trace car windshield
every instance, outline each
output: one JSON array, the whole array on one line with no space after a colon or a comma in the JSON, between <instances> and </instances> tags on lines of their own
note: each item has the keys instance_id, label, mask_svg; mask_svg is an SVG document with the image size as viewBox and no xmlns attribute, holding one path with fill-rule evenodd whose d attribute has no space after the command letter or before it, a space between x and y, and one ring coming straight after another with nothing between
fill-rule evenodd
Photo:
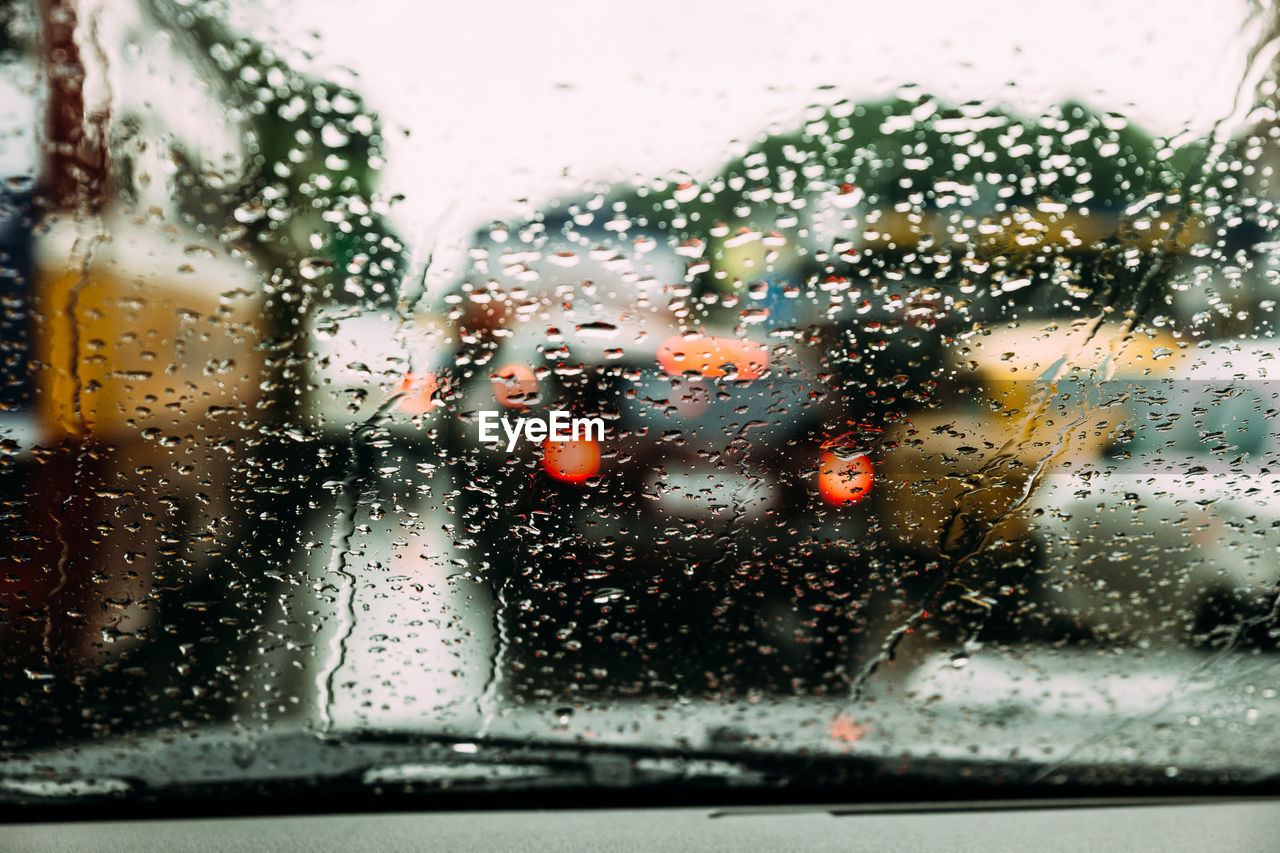
<instances>
[{"instance_id":1,"label":"car windshield","mask_svg":"<svg viewBox=\"0 0 1280 853\"><path fill-rule=\"evenodd\" d=\"M1278 18L1248 3L887 5L491 4L434 9L400 0L362 7L328 0L39 0L5 7L0 54L0 696L0 801L13 804L207 794L197 783L344 786L354 799L390 792L574 788L829 789L867 798L911 791L1245 789L1274 782L1280 762L1280 345L1277 341Z\"/></svg>"}]
</instances>

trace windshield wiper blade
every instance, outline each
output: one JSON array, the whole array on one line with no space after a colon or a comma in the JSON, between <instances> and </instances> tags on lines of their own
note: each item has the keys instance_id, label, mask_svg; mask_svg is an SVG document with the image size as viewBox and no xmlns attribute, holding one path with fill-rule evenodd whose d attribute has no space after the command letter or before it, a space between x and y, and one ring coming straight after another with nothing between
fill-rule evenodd
<instances>
[{"instance_id":1,"label":"windshield wiper blade","mask_svg":"<svg viewBox=\"0 0 1280 853\"><path fill-rule=\"evenodd\" d=\"M496 790L555 787L628 788L678 784L713 784L720 787L759 786L768 782L768 774L745 764L722 760L679 757L635 757L624 754L584 752L570 755L557 750L540 758L517 760L502 757L481 761L390 764L369 768L361 780L368 785L396 785L404 787Z\"/></svg>"},{"instance_id":2,"label":"windshield wiper blade","mask_svg":"<svg viewBox=\"0 0 1280 853\"><path fill-rule=\"evenodd\" d=\"M757 787L773 783L772 775L741 760L694 756L653 749L546 744L426 736L417 734L351 732L324 736L301 730L255 734L227 732L176 735L160 734L142 738L76 746L14 758L0 764L0 805L80 803L87 801L185 798L216 789L224 793L246 788L267 796L273 791L311 788L347 791L354 794L390 789L403 793L441 791L490 791L559 788L628 788L681 785L728 787Z\"/></svg>"}]
</instances>

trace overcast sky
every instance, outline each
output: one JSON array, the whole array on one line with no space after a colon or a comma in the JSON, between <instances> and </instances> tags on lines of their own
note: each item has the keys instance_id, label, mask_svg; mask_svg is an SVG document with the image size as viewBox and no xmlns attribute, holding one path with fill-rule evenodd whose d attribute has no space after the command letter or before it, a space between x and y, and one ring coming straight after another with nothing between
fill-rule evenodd
<instances>
[{"instance_id":1,"label":"overcast sky","mask_svg":"<svg viewBox=\"0 0 1280 853\"><path fill-rule=\"evenodd\" d=\"M688 2L609 3L562 0L553 4L502 2L444 4L337 0L270 0L242 11L252 32L314 53L317 69L332 74L351 69L361 92L381 114L391 145L382 189L407 196L395 214L397 224L420 249L437 234L470 227L483 217L513 215L513 200L527 196L535 206L558 192L579 193L588 182L682 170L703 175L728 157L733 139L748 139L772 124L789 127L809 104L884 95L909 82L952 100L1001 100L1035 113L1068 96L1128 115L1159 135L1204 130L1229 111L1248 47L1256 37L1245 2L1188 0L1133 2L830 3L801 0L773 3L748 0L723 5Z\"/></svg>"}]
</instances>

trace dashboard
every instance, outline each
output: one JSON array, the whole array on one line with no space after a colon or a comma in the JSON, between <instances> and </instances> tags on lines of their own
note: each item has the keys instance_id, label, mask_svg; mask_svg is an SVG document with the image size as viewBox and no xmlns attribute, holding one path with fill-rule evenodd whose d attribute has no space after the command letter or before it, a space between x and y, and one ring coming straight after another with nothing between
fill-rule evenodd
<instances>
[{"instance_id":1,"label":"dashboard","mask_svg":"<svg viewBox=\"0 0 1280 853\"><path fill-rule=\"evenodd\" d=\"M1273 851L1280 836L1280 798L1239 800L1216 799L1091 801L1085 800L982 803L908 803L867 806L793 806L715 809L693 808L385 813L17 824L0 827L0 849L12 853L99 850L175 851L208 850L277 852L334 850L563 851L599 851L888 850L1053 851L1210 850Z\"/></svg>"}]
</instances>

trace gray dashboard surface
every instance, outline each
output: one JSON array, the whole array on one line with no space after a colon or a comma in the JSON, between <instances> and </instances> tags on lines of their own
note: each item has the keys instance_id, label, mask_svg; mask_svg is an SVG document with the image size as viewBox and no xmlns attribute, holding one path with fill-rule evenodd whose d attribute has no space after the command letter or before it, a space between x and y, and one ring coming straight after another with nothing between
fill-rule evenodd
<instances>
[{"instance_id":1,"label":"gray dashboard surface","mask_svg":"<svg viewBox=\"0 0 1280 853\"><path fill-rule=\"evenodd\" d=\"M1274 851L1280 848L1280 799L1130 806L987 809L972 804L947 811L897 809L892 813L865 811L840 814L841 806L732 809L709 808L406 813L29 824L0 826L0 850L10 853L69 851L280 851L374 850L521 851L629 851L858 850L1057 851L1207 850Z\"/></svg>"}]
</instances>

